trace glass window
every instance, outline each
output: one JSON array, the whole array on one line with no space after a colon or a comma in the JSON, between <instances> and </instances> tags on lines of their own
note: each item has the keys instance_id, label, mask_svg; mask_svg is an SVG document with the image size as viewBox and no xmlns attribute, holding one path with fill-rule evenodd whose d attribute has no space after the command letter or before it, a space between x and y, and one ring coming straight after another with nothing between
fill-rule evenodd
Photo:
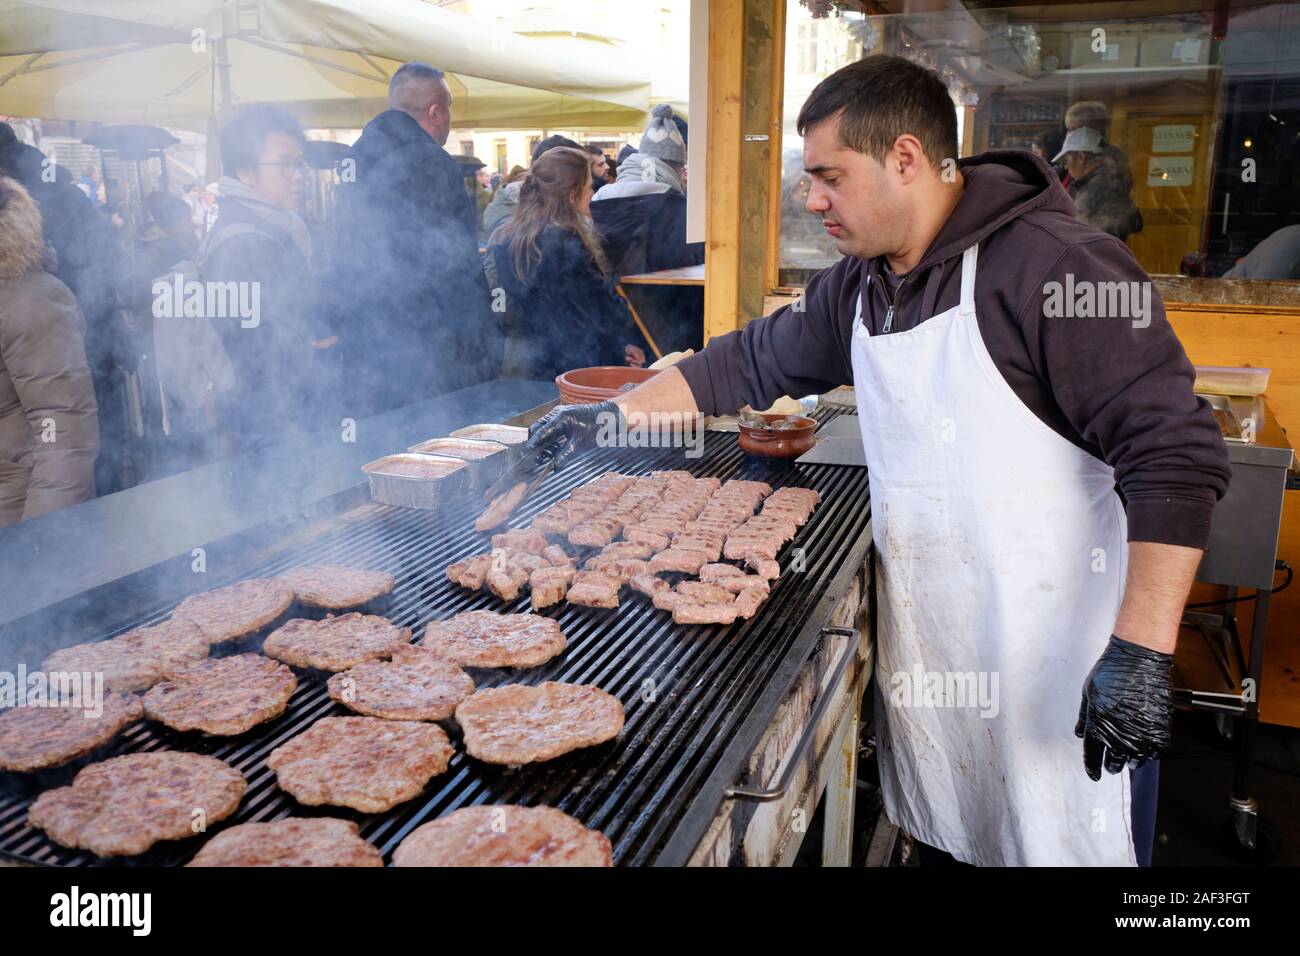
<instances>
[{"instance_id":1,"label":"glass window","mask_svg":"<svg viewBox=\"0 0 1300 956\"><path fill-rule=\"evenodd\" d=\"M870 52L898 54L938 71L948 85L957 112L962 156L994 149L1031 149L1053 160L1067 130L1085 125L1104 137L1093 153L1074 153L1058 164L1059 175L1088 218L1086 192L1100 184L1119 197L1125 215L1089 219L1124 240L1151 274L1300 280L1300 5L1150 0L1120 4L1068 3L997 8L974 2L930 12L904 13L902 2L875 2L873 16L854 11L856 6L789 0L782 146L781 285L802 285L810 274L839 258L817 217L802 208L808 186L795 121L804 100L820 78Z\"/></svg>"}]
</instances>

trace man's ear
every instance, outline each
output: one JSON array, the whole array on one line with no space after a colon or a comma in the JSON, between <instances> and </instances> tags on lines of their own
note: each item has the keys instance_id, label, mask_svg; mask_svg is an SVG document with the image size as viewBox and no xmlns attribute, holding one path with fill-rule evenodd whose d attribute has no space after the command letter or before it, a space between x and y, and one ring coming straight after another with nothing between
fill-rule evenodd
<instances>
[{"instance_id":1,"label":"man's ear","mask_svg":"<svg viewBox=\"0 0 1300 956\"><path fill-rule=\"evenodd\" d=\"M902 134L896 139L891 153L887 155L885 163L889 171L897 174L902 184L907 185L914 181L925 168L927 160L924 150L917 138L910 134ZM938 168L938 161L934 165Z\"/></svg>"},{"instance_id":2,"label":"man's ear","mask_svg":"<svg viewBox=\"0 0 1300 956\"><path fill-rule=\"evenodd\" d=\"M246 186L253 187L256 179L256 173L253 169L243 168L236 170L236 178Z\"/></svg>"}]
</instances>

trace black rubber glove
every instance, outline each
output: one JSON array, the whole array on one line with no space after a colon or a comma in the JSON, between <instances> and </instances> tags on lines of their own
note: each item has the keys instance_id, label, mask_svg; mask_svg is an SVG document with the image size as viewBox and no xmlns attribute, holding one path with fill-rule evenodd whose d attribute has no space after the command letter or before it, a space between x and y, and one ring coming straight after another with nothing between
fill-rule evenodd
<instances>
[{"instance_id":1,"label":"black rubber glove","mask_svg":"<svg viewBox=\"0 0 1300 956\"><path fill-rule=\"evenodd\" d=\"M1162 753L1170 744L1172 703L1172 655L1145 648L1112 635L1107 646L1085 681L1075 735L1084 738L1084 760L1087 773L1095 781L1100 779L1103 765L1108 772L1117 773L1127 765L1136 767Z\"/></svg>"},{"instance_id":2,"label":"black rubber glove","mask_svg":"<svg viewBox=\"0 0 1300 956\"><path fill-rule=\"evenodd\" d=\"M559 405L529 427L529 450L550 450L556 458L556 470L563 468L567 460L579 451L594 447L603 428L605 434L611 434L621 421L621 411L613 401L607 401L595 404Z\"/></svg>"}]
</instances>

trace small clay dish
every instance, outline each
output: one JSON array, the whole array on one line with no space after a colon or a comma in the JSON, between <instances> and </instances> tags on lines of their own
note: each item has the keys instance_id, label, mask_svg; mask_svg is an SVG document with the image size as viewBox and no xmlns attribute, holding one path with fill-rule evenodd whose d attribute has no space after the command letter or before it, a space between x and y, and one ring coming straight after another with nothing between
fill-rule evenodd
<instances>
[{"instance_id":1,"label":"small clay dish","mask_svg":"<svg viewBox=\"0 0 1300 956\"><path fill-rule=\"evenodd\" d=\"M795 459L811 449L816 443L815 434L817 422L810 417L769 414L761 416L769 423L785 420L793 421L797 427L781 429L763 429L740 423L739 428L739 445L745 453L756 456L783 459Z\"/></svg>"}]
</instances>

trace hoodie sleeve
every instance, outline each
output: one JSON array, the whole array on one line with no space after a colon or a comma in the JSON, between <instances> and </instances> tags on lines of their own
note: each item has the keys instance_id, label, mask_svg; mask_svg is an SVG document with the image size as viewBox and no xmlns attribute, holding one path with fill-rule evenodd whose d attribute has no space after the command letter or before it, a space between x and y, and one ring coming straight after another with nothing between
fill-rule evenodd
<instances>
[{"instance_id":1,"label":"hoodie sleeve","mask_svg":"<svg viewBox=\"0 0 1300 956\"><path fill-rule=\"evenodd\" d=\"M851 343L852 313L845 310L844 300L856 294L856 288L848 288L860 273L850 267L860 261L847 257L811 278L804 296L797 302L748 323L742 330L711 339L703 351L677 364L703 414L730 414L746 404L758 410L769 406L782 395L801 396L818 393L852 382Z\"/></svg>"},{"instance_id":2,"label":"hoodie sleeve","mask_svg":"<svg viewBox=\"0 0 1300 956\"><path fill-rule=\"evenodd\" d=\"M1068 245L1030 293L1019 313L1026 341L1065 416L1113 468L1127 507L1129 540L1205 548L1214 505L1225 494L1231 476L1225 445L1207 402L1193 393L1194 370L1166 317L1160 294L1124 244L1113 238L1099 236L1093 241ZM1049 298L1059 287L1061 296L1086 278L1096 290L1104 283L1119 283L1137 294L1122 318L1086 318L1060 310Z\"/></svg>"}]
</instances>

